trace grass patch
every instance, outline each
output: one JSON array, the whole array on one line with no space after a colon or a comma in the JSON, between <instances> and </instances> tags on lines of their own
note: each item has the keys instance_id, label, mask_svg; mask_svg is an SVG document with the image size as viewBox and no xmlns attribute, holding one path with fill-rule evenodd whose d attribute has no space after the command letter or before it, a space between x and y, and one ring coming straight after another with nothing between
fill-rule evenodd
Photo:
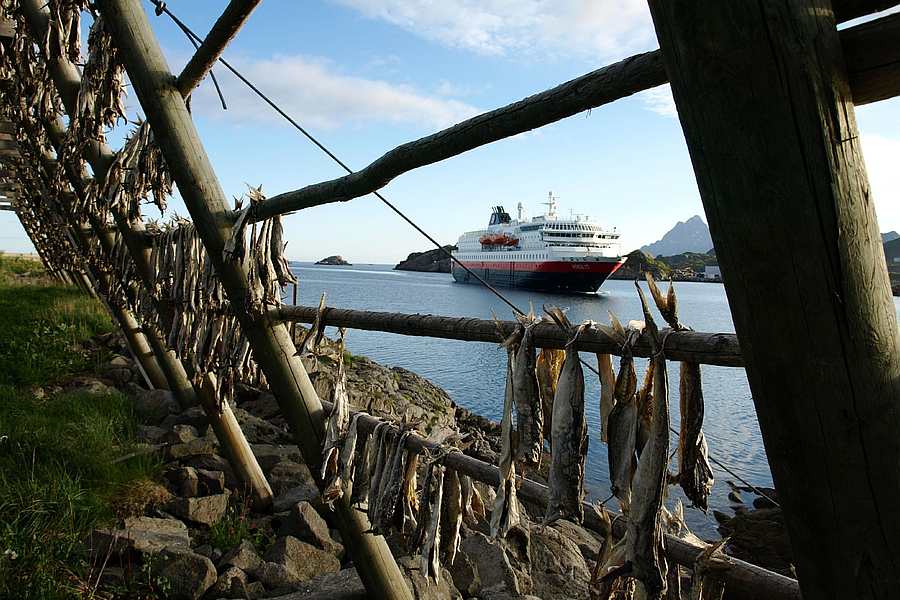
<instances>
[{"instance_id":1,"label":"grass patch","mask_svg":"<svg viewBox=\"0 0 900 600\"><path fill-rule=\"evenodd\" d=\"M253 522L250 517L250 508L248 499L238 503L231 504L223 517L209 529L207 540L210 545L224 552L230 550L245 540L250 541L261 555L272 543L270 536Z\"/></svg>"},{"instance_id":2,"label":"grass patch","mask_svg":"<svg viewBox=\"0 0 900 600\"><path fill-rule=\"evenodd\" d=\"M135 503L129 490L153 477L159 470L158 458L147 455L116 463L112 460L133 450L137 422L129 400L117 393L97 395L84 392L62 393L39 399L31 392L32 386L45 386L89 369L100 359L81 346L90 336L110 331L113 326L98 302L75 289L59 285L41 276L32 262L0 256L0 598L48 599L84 597L90 566L81 542L92 528L115 519L119 498L128 498L127 506Z\"/></svg>"}]
</instances>

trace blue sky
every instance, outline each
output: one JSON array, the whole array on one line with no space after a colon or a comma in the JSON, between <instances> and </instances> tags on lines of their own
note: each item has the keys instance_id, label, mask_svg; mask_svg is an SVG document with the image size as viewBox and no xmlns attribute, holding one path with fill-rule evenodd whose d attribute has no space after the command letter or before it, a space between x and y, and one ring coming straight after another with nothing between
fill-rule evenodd
<instances>
[{"instance_id":1,"label":"blue sky","mask_svg":"<svg viewBox=\"0 0 900 600\"><path fill-rule=\"evenodd\" d=\"M502 0L347 0L313 1L265 0L229 48L225 56L352 167L360 168L396 145L426 135L476 113L499 107L640 51L657 47L645 0L580 1ZM588 214L623 233L623 252L655 240L678 221L703 213L685 144L667 88L660 88L401 176L384 190L385 195L442 242L454 242L461 232L483 226L494 203L513 209L520 200L533 216L550 190L560 197L561 211ZM342 171L223 69L216 70L230 109L222 111L208 80L193 97L195 120L227 195L238 196L251 184L270 195L341 175ZM372 196L341 204L316 208L286 218L287 256L305 261L339 253L352 262L394 263L412 251L426 249L429 244ZM895 167L900 151L900 99L859 108L856 113L882 231L900 228L900 171ZM167 6L203 36L224 8L226 1L169 0ZM194 50L169 20L148 11L174 72L178 72ZM25 251L30 247L13 214L0 212L0 249ZM176 197L170 207L182 216L187 212ZM111 146L120 145L121 131L110 133ZM145 215L158 218L158 210L147 205Z\"/></svg>"}]
</instances>

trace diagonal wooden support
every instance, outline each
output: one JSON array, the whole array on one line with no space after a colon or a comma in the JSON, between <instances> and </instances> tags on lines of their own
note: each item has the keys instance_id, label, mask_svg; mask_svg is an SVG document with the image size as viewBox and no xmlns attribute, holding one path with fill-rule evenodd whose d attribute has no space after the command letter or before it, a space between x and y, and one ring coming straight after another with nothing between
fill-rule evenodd
<instances>
[{"instance_id":1,"label":"diagonal wooden support","mask_svg":"<svg viewBox=\"0 0 900 600\"><path fill-rule=\"evenodd\" d=\"M314 473L318 472L324 435L324 415L321 403L298 357L286 327L270 320L265 310L251 313L247 310L249 294L247 274L238 262L223 260L223 249L232 232L227 219L230 208L171 73L141 5L137 0L104 0L96 3L111 29L142 107L145 112L198 232L221 280L244 333L248 337L256 360L262 369L308 465ZM334 503L341 532L359 574L370 595L377 598L411 600L412 596L384 538L368 533L370 526L363 513L354 510L345 496Z\"/></svg>"},{"instance_id":2,"label":"diagonal wooden support","mask_svg":"<svg viewBox=\"0 0 900 600\"><path fill-rule=\"evenodd\" d=\"M900 340L878 225L861 152L850 89L830 1L752 2L709 0L650 0L650 7L722 272L771 470L790 537L804 600L863 598L874 600L896 598L900 585L900 418Z\"/></svg>"},{"instance_id":3,"label":"diagonal wooden support","mask_svg":"<svg viewBox=\"0 0 900 600\"><path fill-rule=\"evenodd\" d=\"M187 95L197 86L211 69L227 45L236 35L261 0L231 0L222 15L217 20L199 48L184 68L178 79L177 88Z\"/></svg>"}]
</instances>

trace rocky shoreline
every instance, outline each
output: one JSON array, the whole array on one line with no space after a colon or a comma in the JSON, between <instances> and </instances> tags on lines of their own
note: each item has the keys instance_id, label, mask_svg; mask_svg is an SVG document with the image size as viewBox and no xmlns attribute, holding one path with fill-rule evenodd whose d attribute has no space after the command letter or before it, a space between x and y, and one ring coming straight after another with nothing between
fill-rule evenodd
<instances>
[{"instance_id":1,"label":"rocky shoreline","mask_svg":"<svg viewBox=\"0 0 900 600\"><path fill-rule=\"evenodd\" d=\"M396 265L393 270L400 270L420 272L451 273L451 259L447 256L447 252L451 252L456 250L456 246L450 245L445 245L442 250L436 249L423 252L414 252L409 254L407 258Z\"/></svg>"},{"instance_id":2,"label":"rocky shoreline","mask_svg":"<svg viewBox=\"0 0 900 600\"><path fill-rule=\"evenodd\" d=\"M95 530L85 543L94 559L103 563L102 581L113 586L135 576L136 565L164 584L171 598L277 598L284 600L367 597L328 507L322 502L313 477L293 442L274 397L269 392L244 386L236 394L233 411L274 491L273 511L267 515L252 512L226 459L222 455L200 407L181 407L170 392L142 388L137 370L116 335L100 340L114 354L101 379L85 379L77 384L98 394L114 386L129 397L142 421L138 433L147 453L155 453L164 461L163 484L148 492L137 508L113 527ZM429 583L421 576L418 556L409 556L402 539L387 539L416 598L479 598L497 600L527 597L549 600L589 596L592 570L603 542L597 534L567 520L542 527L543 507L524 505L526 527L514 529L504 542L491 540L487 519L464 522L460 552L453 565L445 565L439 584ZM361 356L346 356L348 392L353 407L378 416L415 422L423 432L456 427L469 437L465 452L487 462L497 463L499 425L455 405L445 391L412 372L396 367L390 369ZM739 515L727 521L730 534L752 540L739 548L741 559L761 549L746 532L751 517ZM327 364L310 374L318 392L328 398L335 379ZM490 507L493 489L476 483ZM779 570L772 557L782 554L769 551L765 566ZM529 477L542 481L543 473L527 473ZM764 517L777 523L770 508Z\"/></svg>"}]
</instances>

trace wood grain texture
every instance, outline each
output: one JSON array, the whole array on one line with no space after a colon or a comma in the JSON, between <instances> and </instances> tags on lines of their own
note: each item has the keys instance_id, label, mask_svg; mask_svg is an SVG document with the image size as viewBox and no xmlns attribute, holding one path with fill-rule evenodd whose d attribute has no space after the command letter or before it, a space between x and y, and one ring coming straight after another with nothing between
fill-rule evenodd
<instances>
[{"instance_id":1,"label":"wood grain texture","mask_svg":"<svg viewBox=\"0 0 900 600\"><path fill-rule=\"evenodd\" d=\"M222 250L232 230L226 219L229 206L180 93L139 0L102 0L96 3L109 25L139 100L195 226L227 294L230 303L253 350L254 358L263 372L310 470L318 473L324 433L324 415L320 400L295 351L287 329L283 324L270 322L265 312L249 313L249 291L247 274L239 261L225 261ZM411 600L410 592L384 538L371 534L369 521L349 505L349 500L345 497L334 503L343 540L368 591L373 597L401 600Z\"/></svg>"},{"instance_id":2,"label":"wood grain texture","mask_svg":"<svg viewBox=\"0 0 900 600\"><path fill-rule=\"evenodd\" d=\"M498 326L506 338L516 330L517 322L440 316L327 308L324 314L324 323L329 326L385 332L406 335L491 343L499 343ZM726 333L707 333L688 331L672 332L666 340L666 359L724 366L737 367L743 366L743 358L735 335ZM621 345L597 330L590 329L583 332L577 343L579 351L621 355ZM570 337L554 324L546 322L534 326L534 340L537 347L564 349ZM274 311L273 318L288 322L312 323L316 319L317 307L305 306L284 306ZM646 336L641 336L633 348L633 356L651 357L650 343Z\"/></svg>"},{"instance_id":3,"label":"wood grain texture","mask_svg":"<svg viewBox=\"0 0 900 600\"><path fill-rule=\"evenodd\" d=\"M900 512L895 508L900 489L900 345L879 231L860 149L851 96L831 6L827 0L724 2L717 0L649 1L722 272L773 477L785 515L804 598L895 598L900 587Z\"/></svg>"},{"instance_id":4,"label":"wood grain texture","mask_svg":"<svg viewBox=\"0 0 900 600\"><path fill-rule=\"evenodd\" d=\"M9 20L0 18L0 39L5 38L13 38L15 34L15 27L14 22Z\"/></svg>"}]
</instances>

